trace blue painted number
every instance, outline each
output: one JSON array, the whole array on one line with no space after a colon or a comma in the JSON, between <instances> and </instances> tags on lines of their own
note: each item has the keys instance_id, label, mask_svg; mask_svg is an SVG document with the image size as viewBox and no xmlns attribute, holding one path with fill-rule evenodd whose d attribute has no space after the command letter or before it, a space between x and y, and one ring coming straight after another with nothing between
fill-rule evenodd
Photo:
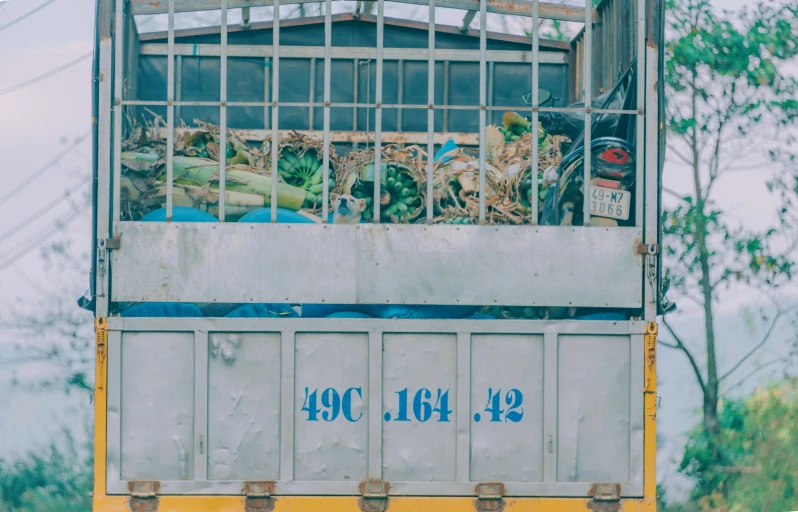
<instances>
[{"instance_id":1,"label":"blue painted number","mask_svg":"<svg viewBox=\"0 0 798 512\"><path fill-rule=\"evenodd\" d=\"M503 421L516 423L521 421L523 417L523 408L521 407L523 400L523 396L520 390L516 389L511 389L506 393L504 403L510 407L506 410L501 408L501 388L494 393L493 389L489 387L488 394L488 402L485 408L485 412L489 414L489 422L501 422L503 416Z\"/></svg>"},{"instance_id":2,"label":"blue painted number","mask_svg":"<svg viewBox=\"0 0 798 512\"><path fill-rule=\"evenodd\" d=\"M325 389L321 392L320 401L317 388L311 391L307 386L305 389L303 405L301 410L307 413L307 421L319 421L319 413L323 421L330 422L335 421L342 412L345 419L350 422L356 422L362 418L362 411L357 418L353 417L352 408L353 393L356 393L362 401L362 388L349 388L341 395L335 388L329 388ZM319 408L319 400L322 404Z\"/></svg>"},{"instance_id":3,"label":"blue painted number","mask_svg":"<svg viewBox=\"0 0 798 512\"><path fill-rule=\"evenodd\" d=\"M436 400L433 406L432 401L432 391L426 388L421 388L414 394L412 406L414 418L421 423L429 421L432 417L433 413L438 412L438 422L449 422L449 416L453 412L449 407L449 391L438 388ZM409 396L407 387L402 390L395 393L398 395L398 412L394 421L402 422L406 422L410 421L408 410L408 402ZM385 417L386 421L390 421L390 413L386 413Z\"/></svg>"}]
</instances>

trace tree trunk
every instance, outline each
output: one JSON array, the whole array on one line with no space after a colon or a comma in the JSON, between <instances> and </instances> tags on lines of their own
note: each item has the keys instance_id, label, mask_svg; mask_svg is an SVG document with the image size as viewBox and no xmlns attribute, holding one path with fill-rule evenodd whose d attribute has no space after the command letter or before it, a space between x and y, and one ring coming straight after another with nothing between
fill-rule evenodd
<instances>
[{"instance_id":1,"label":"tree trunk","mask_svg":"<svg viewBox=\"0 0 798 512\"><path fill-rule=\"evenodd\" d=\"M707 376L703 399L703 424L713 462L717 464L721 462L721 429L718 416L719 385L715 345L714 316L712 297L713 288L710 271L709 254L707 243L707 228L705 212L705 204L701 180L701 159L698 138L698 128L693 126L691 147L693 163L693 175L696 199L696 227L695 240L698 250L701 270L700 285L702 294L705 324L705 331L707 362ZM693 118L697 118L699 113L697 108L698 88L696 83L697 75L694 71L692 85L692 102Z\"/></svg>"}]
</instances>

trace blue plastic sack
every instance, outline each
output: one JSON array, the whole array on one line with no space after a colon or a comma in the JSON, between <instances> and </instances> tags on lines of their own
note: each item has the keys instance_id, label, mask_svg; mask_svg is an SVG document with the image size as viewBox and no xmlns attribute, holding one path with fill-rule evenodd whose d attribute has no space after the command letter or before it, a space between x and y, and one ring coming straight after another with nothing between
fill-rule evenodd
<instances>
[{"instance_id":1,"label":"blue plastic sack","mask_svg":"<svg viewBox=\"0 0 798 512\"><path fill-rule=\"evenodd\" d=\"M290 318L299 316L293 308L287 304L246 304L239 307L225 315L226 318Z\"/></svg>"},{"instance_id":2,"label":"blue plastic sack","mask_svg":"<svg viewBox=\"0 0 798 512\"><path fill-rule=\"evenodd\" d=\"M277 208L277 223L307 223L312 224L316 222L294 211L281 208ZM239 219L238 222L243 223L271 223L271 208L263 208L252 211L246 214Z\"/></svg>"},{"instance_id":3,"label":"blue plastic sack","mask_svg":"<svg viewBox=\"0 0 798 512\"><path fill-rule=\"evenodd\" d=\"M138 317L162 317L181 318L204 317L199 307L193 304L181 303L141 303L131 306L120 313L121 317L129 318Z\"/></svg>"},{"instance_id":4,"label":"blue plastic sack","mask_svg":"<svg viewBox=\"0 0 798 512\"><path fill-rule=\"evenodd\" d=\"M179 206L174 206L172 220L175 222L218 222L217 218L208 212L194 208ZM150 212L140 219L144 222L166 222L166 209L162 208Z\"/></svg>"},{"instance_id":5,"label":"blue plastic sack","mask_svg":"<svg viewBox=\"0 0 798 512\"><path fill-rule=\"evenodd\" d=\"M482 313L475 313L465 317L465 319L472 320L495 320L497 319L493 316Z\"/></svg>"},{"instance_id":6,"label":"blue plastic sack","mask_svg":"<svg viewBox=\"0 0 798 512\"><path fill-rule=\"evenodd\" d=\"M461 319L478 312L479 307L473 306L408 305L362 305L304 304L302 308L302 316L308 318L326 318L333 314L343 312L353 312L362 313L375 318L422 319Z\"/></svg>"},{"instance_id":7,"label":"blue plastic sack","mask_svg":"<svg viewBox=\"0 0 798 512\"><path fill-rule=\"evenodd\" d=\"M435 164L439 162L444 163L448 161L454 157L451 156L444 157L445 154L457 149L460 147L455 144L453 140L449 139L439 150L435 155L434 160Z\"/></svg>"},{"instance_id":8,"label":"blue plastic sack","mask_svg":"<svg viewBox=\"0 0 798 512\"><path fill-rule=\"evenodd\" d=\"M355 319L363 319L374 318L369 315L364 313L348 311L343 312L338 312L327 316L326 318Z\"/></svg>"},{"instance_id":9,"label":"blue plastic sack","mask_svg":"<svg viewBox=\"0 0 798 512\"><path fill-rule=\"evenodd\" d=\"M583 321L595 320L600 321L623 321L627 320L626 314L622 312L604 312L602 313L595 313L584 315L578 315L574 318Z\"/></svg>"}]
</instances>

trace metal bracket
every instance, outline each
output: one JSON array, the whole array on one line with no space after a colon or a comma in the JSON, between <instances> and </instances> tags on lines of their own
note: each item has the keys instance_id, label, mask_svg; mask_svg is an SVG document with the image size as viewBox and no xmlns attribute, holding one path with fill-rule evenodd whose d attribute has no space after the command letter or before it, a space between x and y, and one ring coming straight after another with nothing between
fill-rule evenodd
<instances>
[{"instance_id":1,"label":"metal bracket","mask_svg":"<svg viewBox=\"0 0 798 512\"><path fill-rule=\"evenodd\" d=\"M242 494L246 495L245 506L245 512L270 512L274 509L275 501L272 497L275 489L275 483L272 481L253 481L246 482L242 490Z\"/></svg>"},{"instance_id":2,"label":"metal bracket","mask_svg":"<svg viewBox=\"0 0 798 512\"><path fill-rule=\"evenodd\" d=\"M651 256L656 255L660 253L660 244L645 244L641 243L637 245L636 254L641 255Z\"/></svg>"},{"instance_id":3,"label":"metal bracket","mask_svg":"<svg viewBox=\"0 0 798 512\"><path fill-rule=\"evenodd\" d=\"M128 483L128 488L130 492L130 496L129 507L132 512L157 512L159 505L157 494L160 488L160 482L156 481L132 481Z\"/></svg>"},{"instance_id":4,"label":"metal bracket","mask_svg":"<svg viewBox=\"0 0 798 512\"><path fill-rule=\"evenodd\" d=\"M359 508L362 512L385 512L388 505L388 496L390 485L388 482L378 481L367 481L360 484L361 497L358 502Z\"/></svg>"},{"instance_id":5,"label":"metal bracket","mask_svg":"<svg viewBox=\"0 0 798 512\"><path fill-rule=\"evenodd\" d=\"M480 512L500 512L504 509L505 503L503 499L504 488L504 484L500 483L482 483L477 485L476 491L477 493L477 499L475 503L476 510Z\"/></svg>"},{"instance_id":6,"label":"metal bracket","mask_svg":"<svg viewBox=\"0 0 798 512\"><path fill-rule=\"evenodd\" d=\"M100 243L101 248L108 250L117 250L121 248L121 238L117 236L112 238L101 240Z\"/></svg>"},{"instance_id":7,"label":"metal bracket","mask_svg":"<svg viewBox=\"0 0 798 512\"><path fill-rule=\"evenodd\" d=\"M594 501L601 502L613 502L620 501L621 485L616 483L598 483L593 486L592 492Z\"/></svg>"}]
</instances>

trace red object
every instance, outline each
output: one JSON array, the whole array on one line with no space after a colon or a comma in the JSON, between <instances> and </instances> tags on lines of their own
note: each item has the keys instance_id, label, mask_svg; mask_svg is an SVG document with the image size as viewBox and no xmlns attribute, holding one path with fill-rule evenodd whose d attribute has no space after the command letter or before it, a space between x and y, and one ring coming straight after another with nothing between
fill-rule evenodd
<instances>
[{"instance_id":1,"label":"red object","mask_svg":"<svg viewBox=\"0 0 798 512\"><path fill-rule=\"evenodd\" d=\"M620 148L609 148L600 154L599 157L603 160L610 163L615 164L622 165L627 163L630 161L630 157L627 152L626 152Z\"/></svg>"},{"instance_id":2,"label":"red object","mask_svg":"<svg viewBox=\"0 0 798 512\"><path fill-rule=\"evenodd\" d=\"M620 189L620 182L598 178L596 184L597 186L606 188L615 189Z\"/></svg>"}]
</instances>

